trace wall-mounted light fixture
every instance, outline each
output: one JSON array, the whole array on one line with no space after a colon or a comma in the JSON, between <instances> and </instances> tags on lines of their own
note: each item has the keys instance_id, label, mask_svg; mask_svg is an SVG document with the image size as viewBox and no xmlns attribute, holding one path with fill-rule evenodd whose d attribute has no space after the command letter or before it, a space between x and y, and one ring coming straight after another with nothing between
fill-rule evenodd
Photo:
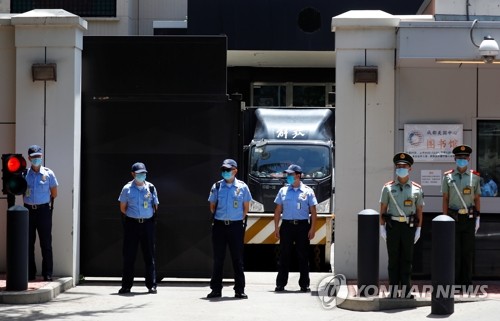
<instances>
[{"instance_id":1,"label":"wall-mounted light fixture","mask_svg":"<svg viewBox=\"0 0 500 321\"><path fill-rule=\"evenodd\" d=\"M56 64L54 63L36 63L32 65L32 77L33 81L57 81L57 73Z\"/></svg>"},{"instance_id":2,"label":"wall-mounted light fixture","mask_svg":"<svg viewBox=\"0 0 500 321\"><path fill-rule=\"evenodd\" d=\"M378 67L376 66L354 66L353 69L354 74L353 77L353 82L356 83L378 83Z\"/></svg>"}]
</instances>

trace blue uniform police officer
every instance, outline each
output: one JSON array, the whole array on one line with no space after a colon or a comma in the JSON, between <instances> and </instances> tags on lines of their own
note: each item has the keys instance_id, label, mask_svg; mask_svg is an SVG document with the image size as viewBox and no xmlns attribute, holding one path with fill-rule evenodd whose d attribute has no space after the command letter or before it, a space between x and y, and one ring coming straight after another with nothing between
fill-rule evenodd
<instances>
[{"instance_id":1,"label":"blue uniform police officer","mask_svg":"<svg viewBox=\"0 0 500 321\"><path fill-rule=\"evenodd\" d=\"M299 165L291 164L288 169L284 171L288 184L280 189L275 199L276 206L274 213L275 235L280 241L280 253L275 291L280 292L284 291L287 284L290 267L290 258L293 245L295 244L298 258L300 276L298 283L302 292L310 292L309 266L308 255L310 240L314 238L316 229L315 228L317 217L316 205L318 204L314 191L301 181L302 169ZM280 217L282 222L279 227Z\"/></svg>"},{"instance_id":2,"label":"blue uniform police officer","mask_svg":"<svg viewBox=\"0 0 500 321\"><path fill-rule=\"evenodd\" d=\"M221 174L223 179L213 184L208 198L210 211L214 214L212 229L213 261L213 270L210 285L211 291L206 298L216 298L221 297L223 273L223 268L227 245L231 255L235 282L234 289L236 298L245 299L249 297L244 293L245 283L243 255L244 237L244 226L243 222L248 212L250 202L252 198L248 187L244 182L239 180L235 177L237 173L237 163L232 159L225 159L221 166Z\"/></svg>"},{"instance_id":3,"label":"blue uniform police officer","mask_svg":"<svg viewBox=\"0 0 500 321\"><path fill-rule=\"evenodd\" d=\"M37 231L42 255L42 275L45 281L51 281L53 272L52 233L51 235L52 223L53 201L57 196L58 181L53 171L42 165L43 161L43 151L41 147L37 145L31 145L28 150L28 158L31 163L31 167L27 171L26 177L27 189L24 195L24 205L29 211L29 249L28 260L29 264L28 271L28 279L33 281L36 277L35 248L36 235Z\"/></svg>"},{"instance_id":4,"label":"blue uniform police officer","mask_svg":"<svg viewBox=\"0 0 500 321\"><path fill-rule=\"evenodd\" d=\"M133 164L131 174L134 179L126 184L123 188L118 199L120 203L120 209L123 216L124 239L123 242L123 263L122 286L118 293L123 294L129 293L133 285L134 275L134 265L139 244L140 244L145 266L145 284L148 289L148 292L153 294L157 293L155 253L155 230L154 213L157 211L159 202L156 187L146 180L147 169L143 163L138 162Z\"/></svg>"}]
</instances>

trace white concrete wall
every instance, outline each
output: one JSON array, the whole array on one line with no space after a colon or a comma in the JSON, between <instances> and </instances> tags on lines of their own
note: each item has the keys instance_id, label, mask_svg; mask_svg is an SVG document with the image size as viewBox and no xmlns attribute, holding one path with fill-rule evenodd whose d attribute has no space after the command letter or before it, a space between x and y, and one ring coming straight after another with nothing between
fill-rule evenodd
<instances>
[{"instance_id":1,"label":"white concrete wall","mask_svg":"<svg viewBox=\"0 0 500 321\"><path fill-rule=\"evenodd\" d=\"M468 9L470 16L496 16L500 15L500 4L498 1L486 0L471 0ZM458 15L466 15L466 0L434 0L435 8L435 14Z\"/></svg>"},{"instance_id":2,"label":"white concrete wall","mask_svg":"<svg viewBox=\"0 0 500 321\"><path fill-rule=\"evenodd\" d=\"M500 118L498 80L500 76L500 65L481 63L480 55L470 38L471 21L436 22L428 17L410 17L400 16L401 21L394 22L390 16L376 11L351 11L332 19L336 40L336 146L336 200L335 209L336 219L335 272L344 274L349 278L357 278L357 215L364 207L379 210L378 198L383 183L393 179L392 155L404 149L403 132L404 124L463 124L463 140L475 149L475 123L478 118ZM379 84L352 84L352 67L357 64L375 65L379 67ZM500 40L500 21L479 21L473 32L473 36L479 44L485 34ZM425 212L440 213L442 199L439 186L424 186L425 200ZM414 163L412 177L417 182L421 180L421 170L437 169L446 170L453 167L453 163ZM380 279L387 279L387 257L385 244L380 242ZM499 199L482 199L482 212L498 212ZM479 64L436 64L437 58L449 59L477 60ZM475 167L475 156L473 152L471 166Z\"/></svg>"},{"instance_id":3,"label":"white concrete wall","mask_svg":"<svg viewBox=\"0 0 500 321\"><path fill-rule=\"evenodd\" d=\"M465 144L470 144L474 151L471 158L471 167L476 169L476 142L475 125L478 118L500 118L498 82L500 78L500 64L482 64L478 48L472 44L470 33L471 22L460 21L454 22L414 22L410 23L402 21L398 35L398 61L396 91L397 118L396 125L397 131L396 146L403 149L403 128L406 123L463 124L463 139ZM439 186L424 186L426 212L440 213L442 200ZM472 33L478 44L485 34L500 39L500 22L491 22L479 21ZM421 180L421 170L437 169L443 172L454 167L452 163L427 162L423 163L414 163L412 177L417 181ZM499 201L495 199L482 198L482 212L498 212ZM436 58L449 59L477 60L478 64L436 64ZM447 39L444 43L441 39Z\"/></svg>"},{"instance_id":4,"label":"white concrete wall","mask_svg":"<svg viewBox=\"0 0 500 321\"><path fill-rule=\"evenodd\" d=\"M337 64L336 73L336 201L335 206L336 224L335 247L335 272L344 274L348 278L357 278L357 239L358 213L365 209L373 209L378 212L380 207L379 202L380 192L384 183L392 179L392 158L394 153L394 60L396 43L395 32L399 19L379 11L364 11L359 12L350 12L333 18L332 24L335 28ZM355 65L378 66L378 84L353 84L353 69ZM386 253L385 246L382 241L380 248L380 270L382 275L386 274Z\"/></svg>"},{"instance_id":5,"label":"white concrete wall","mask_svg":"<svg viewBox=\"0 0 500 321\"><path fill-rule=\"evenodd\" d=\"M173 20L184 21L187 16L187 0L117 0L117 13L116 18L94 18L90 17L85 19L89 22L88 29L84 34L89 36L144 35L153 35L153 21L158 20Z\"/></svg>"},{"instance_id":6,"label":"white concrete wall","mask_svg":"<svg viewBox=\"0 0 500 321\"><path fill-rule=\"evenodd\" d=\"M10 0L0 0L0 13L9 13L10 11Z\"/></svg>"},{"instance_id":7,"label":"white concrete wall","mask_svg":"<svg viewBox=\"0 0 500 321\"><path fill-rule=\"evenodd\" d=\"M84 31L84 36L116 36L139 35L153 35L153 21L158 20L167 20L182 21L186 20L188 14L187 11L188 0L116 0L117 6L116 17L105 18L95 17L83 17L88 23L88 29ZM10 0L0 0L0 13L10 13Z\"/></svg>"},{"instance_id":8,"label":"white concrete wall","mask_svg":"<svg viewBox=\"0 0 500 321\"><path fill-rule=\"evenodd\" d=\"M0 147L1 153L21 152L27 159L27 148L34 143L44 147L45 165L54 170L60 184L54 210L53 227L54 276L72 276L77 283L79 272L79 212L81 116L81 53L86 22L80 18L63 10L35 10L14 16L8 21L0 19L0 93L2 97L0 104L0 132L3 134ZM52 62L57 64L57 81L39 81L33 82L31 74L32 63ZM3 232L0 244L1 253L0 270L5 271L5 241ZM37 243L37 267L41 271L41 258ZM2 210L0 220L5 221L5 202L1 203ZM21 206L23 198L17 197L16 203Z\"/></svg>"},{"instance_id":9,"label":"white concrete wall","mask_svg":"<svg viewBox=\"0 0 500 321\"><path fill-rule=\"evenodd\" d=\"M15 110L15 79L16 72L15 65L14 28L10 22L10 17L0 17L0 98L0 150L1 154L8 153L13 153L15 150L15 119L16 115ZM6 271L6 227L7 221L6 217L7 205L6 197L0 194L0 271Z\"/></svg>"}]
</instances>

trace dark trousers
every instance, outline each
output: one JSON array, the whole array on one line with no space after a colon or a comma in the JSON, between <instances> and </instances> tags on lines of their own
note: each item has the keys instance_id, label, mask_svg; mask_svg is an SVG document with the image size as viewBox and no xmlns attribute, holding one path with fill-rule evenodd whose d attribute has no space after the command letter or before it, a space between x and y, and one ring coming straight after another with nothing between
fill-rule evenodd
<instances>
[{"instance_id":1,"label":"dark trousers","mask_svg":"<svg viewBox=\"0 0 500 321\"><path fill-rule=\"evenodd\" d=\"M122 287L127 288L131 288L133 285L135 260L139 244L140 244L145 266L145 284L148 289L156 286L155 248L155 223L153 219L149 219L145 220L141 223L134 219L126 218L124 222L123 261Z\"/></svg>"},{"instance_id":2,"label":"dark trousers","mask_svg":"<svg viewBox=\"0 0 500 321\"><path fill-rule=\"evenodd\" d=\"M53 263L52 240L51 229L52 231L52 213L48 204L39 205L35 210L29 205L24 204L29 210L29 248L28 261L29 259L28 275L29 279L34 279L36 275L37 271L35 260L35 249L36 235L38 230L38 234L42 257L42 275L45 277L51 277L53 273Z\"/></svg>"},{"instance_id":3,"label":"dark trousers","mask_svg":"<svg viewBox=\"0 0 500 321\"><path fill-rule=\"evenodd\" d=\"M280 253L278 265L278 273L276 281L276 286L284 287L287 285L290 268L290 261L293 245L295 244L299 266L300 277L299 278L299 287L309 287L310 283L309 272L309 265L308 254L310 242L308 238L308 232L310 228L310 224L305 219L304 221L296 225L282 221L280 229Z\"/></svg>"},{"instance_id":4,"label":"dark trousers","mask_svg":"<svg viewBox=\"0 0 500 321\"><path fill-rule=\"evenodd\" d=\"M410 291L411 287L411 278L414 244L415 228L404 222L391 221L391 223L387 225L387 236L388 266L388 270L390 291L393 295L399 289L403 289L403 295L407 295Z\"/></svg>"},{"instance_id":5,"label":"dark trousers","mask_svg":"<svg viewBox=\"0 0 500 321\"><path fill-rule=\"evenodd\" d=\"M475 218L468 218L469 215L464 215L458 214L455 229L455 285L467 286L472 285L472 275L473 259L475 244Z\"/></svg>"},{"instance_id":6,"label":"dark trousers","mask_svg":"<svg viewBox=\"0 0 500 321\"><path fill-rule=\"evenodd\" d=\"M231 256L235 282L234 288L235 292L244 293L245 284L244 267L243 255L244 235L244 229L242 221L235 221L228 225L225 225L224 222L219 221L215 221L212 227L213 264L213 271L210 283L210 288L214 291L220 292L222 290L223 268L226 251L226 246L228 246Z\"/></svg>"}]
</instances>

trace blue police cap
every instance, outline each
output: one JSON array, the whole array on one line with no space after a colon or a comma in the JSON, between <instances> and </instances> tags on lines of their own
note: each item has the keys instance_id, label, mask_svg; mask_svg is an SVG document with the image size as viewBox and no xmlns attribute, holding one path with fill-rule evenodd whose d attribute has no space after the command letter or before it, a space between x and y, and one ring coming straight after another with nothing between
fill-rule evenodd
<instances>
[{"instance_id":1,"label":"blue police cap","mask_svg":"<svg viewBox=\"0 0 500 321\"><path fill-rule=\"evenodd\" d=\"M298 165L293 164L289 166L287 170L286 170L283 172L290 173L302 173L302 168Z\"/></svg>"},{"instance_id":2,"label":"blue police cap","mask_svg":"<svg viewBox=\"0 0 500 321\"><path fill-rule=\"evenodd\" d=\"M41 147L37 145L31 145L28 150L28 154L30 157L35 156L39 156L43 155L43 151Z\"/></svg>"},{"instance_id":3,"label":"blue police cap","mask_svg":"<svg viewBox=\"0 0 500 321\"><path fill-rule=\"evenodd\" d=\"M147 173L147 171L145 165L142 163L138 162L132 165L132 172L139 173Z\"/></svg>"},{"instance_id":4,"label":"blue police cap","mask_svg":"<svg viewBox=\"0 0 500 321\"><path fill-rule=\"evenodd\" d=\"M237 162L235 160L231 159L225 159L222 164L221 167L228 168L233 168L233 167L237 168L238 166L237 167Z\"/></svg>"}]
</instances>

